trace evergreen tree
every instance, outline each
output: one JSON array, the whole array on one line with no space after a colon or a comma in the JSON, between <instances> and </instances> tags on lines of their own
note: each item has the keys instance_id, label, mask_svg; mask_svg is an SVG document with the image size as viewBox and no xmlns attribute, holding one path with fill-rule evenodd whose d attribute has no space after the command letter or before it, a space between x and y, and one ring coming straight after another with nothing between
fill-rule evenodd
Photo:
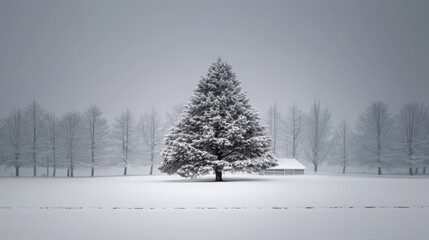
<instances>
[{"instance_id":1,"label":"evergreen tree","mask_svg":"<svg viewBox=\"0 0 429 240\"><path fill-rule=\"evenodd\" d=\"M231 66L219 58L216 62L212 64L206 76L202 78L194 91L194 95L186 107L182 116L175 127L171 129L165 140L166 147L162 153L164 161L159 168L162 172L170 174L178 174L183 177L192 177L215 172L217 181L222 181L222 171L227 170L233 171L256 172L276 165L276 159L271 152L271 139L264 135L265 130L260 124L260 119L257 112L252 109L245 94L241 92L240 82L236 78L232 71Z\"/></svg>"}]
</instances>

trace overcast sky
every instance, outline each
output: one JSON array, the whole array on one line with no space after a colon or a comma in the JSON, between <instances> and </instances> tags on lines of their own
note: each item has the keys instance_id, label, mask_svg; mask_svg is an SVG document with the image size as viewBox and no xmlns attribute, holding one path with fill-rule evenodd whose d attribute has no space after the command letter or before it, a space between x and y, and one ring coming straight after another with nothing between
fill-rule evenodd
<instances>
[{"instance_id":1,"label":"overcast sky","mask_svg":"<svg viewBox=\"0 0 429 240\"><path fill-rule=\"evenodd\" d=\"M360 0L356 1L248 1L89 1L38 1L1 0L0 8L0 116L5 116L13 106L22 107L35 98L47 109L59 114L72 110L82 110L91 104L99 105L110 120L127 107L138 115L154 106L163 113L176 103L187 102L200 78L219 55L231 64L255 108L264 112L275 99L282 108L295 102L307 110L316 97L324 105L330 107L335 118L349 117L352 121L373 100L387 101L394 110L407 101L429 101L429 1Z\"/></svg>"}]
</instances>

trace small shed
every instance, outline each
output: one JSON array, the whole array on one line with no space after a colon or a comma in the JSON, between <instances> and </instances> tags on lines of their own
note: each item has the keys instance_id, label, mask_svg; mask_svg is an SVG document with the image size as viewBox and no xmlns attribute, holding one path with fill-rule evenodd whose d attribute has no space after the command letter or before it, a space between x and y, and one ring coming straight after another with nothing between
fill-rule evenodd
<instances>
[{"instance_id":1,"label":"small shed","mask_svg":"<svg viewBox=\"0 0 429 240\"><path fill-rule=\"evenodd\" d=\"M304 170L307 168L295 159L283 158L279 158L278 161L278 165L272 168L267 169L260 172L260 175L300 175L304 174Z\"/></svg>"}]
</instances>

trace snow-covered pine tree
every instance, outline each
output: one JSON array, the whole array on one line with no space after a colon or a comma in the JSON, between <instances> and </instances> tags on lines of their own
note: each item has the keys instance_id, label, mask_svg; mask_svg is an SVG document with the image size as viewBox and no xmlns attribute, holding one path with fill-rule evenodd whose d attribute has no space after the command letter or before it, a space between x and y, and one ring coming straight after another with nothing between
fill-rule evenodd
<instances>
[{"instance_id":1,"label":"snow-covered pine tree","mask_svg":"<svg viewBox=\"0 0 429 240\"><path fill-rule=\"evenodd\" d=\"M259 114L251 107L245 94L241 92L240 83L232 71L231 66L219 58L216 62L211 65L206 76L201 79L191 99L176 126L171 129L165 140L166 147L162 153L164 160L158 169L168 174L178 174L183 177L194 177L215 172L217 181L222 181L222 171L232 171L255 172L277 165L276 159L271 152L271 139L264 134L265 130L260 124Z\"/></svg>"}]
</instances>

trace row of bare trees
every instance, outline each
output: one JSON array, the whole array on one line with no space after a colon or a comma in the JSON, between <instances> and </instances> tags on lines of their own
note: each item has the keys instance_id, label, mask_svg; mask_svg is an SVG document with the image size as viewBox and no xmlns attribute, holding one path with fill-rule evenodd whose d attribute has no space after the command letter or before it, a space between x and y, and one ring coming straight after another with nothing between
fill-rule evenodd
<instances>
[{"instance_id":1,"label":"row of bare trees","mask_svg":"<svg viewBox=\"0 0 429 240\"><path fill-rule=\"evenodd\" d=\"M73 177L75 168L90 169L90 176L94 176L96 168L111 166L123 166L123 175L127 175L127 167L131 165L139 165L146 164L150 165L149 175L154 173L154 166L158 160L159 152L161 148L163 136L167 128L173 124L179 117L182 109L179 105L167 114L167 121L163 121L162 117L154 108L149 112L145 113L136 121L135 117L130 110L126 110L116 117L113 123L109 125L100 108L94 105L90 106L82 112L73 111L66 113L58 119L54 113L50 113L34 100L24 109L14 108L7 117L0 120L0 165L14 168L16 177L20 175L20 167L32 168L34 176L41 176L37 169L46 168L45 176L57 176L57 169L66 169L68 177Z\"/></svg>"},{"instance_id":2,"label":"row of bare trees","mask_svg":"<svg viewBox=\"0 0 429 240\"><path fill-rule=\"evenodd\" d=\"M128 166L135 164L150 164L149 174L153 174L162 146L162 139L168 127L173 126L183 110L182 105L178 105L166 114L165 121L154 108L137 119L129 110L125 110L109 125L100 108L93 105L82 112L69 112L58 118L53 113L49 113L34 100L24 109L13 109L7 117L0 121L0 164L15 168L15 175L19 176L21 167L32 167L34 176L38 176L37 170L46 167L46 175L55 176L58 168L67 170L67 176L73 177L75 168L89 168L91 177L95 175L95 168L109 166L123 166L123 174L128 175ZM382 175L382 169L389 168L407 167L410 175L419 174L419 167L424 175L429 161L429 119L427 107L422 103L413 102L405 104L396 115L390 112L387 104L380 101L371 103L360 115L354 127L348 119L343 119L336 128L332 126L331 111L326 107L322 107L319 101L315 101L308 112L304 112L295 104L291 105L284 116L275 102L269 109L267 118L268 132L272 138L272 152L279 157L302 158L312 163L315 173L324 162L341 166L344 174L349 166L363 166L376 169L378 174Z\"/></svg>"},{"instance_id":3,"label":"row of bare trees","mask_svg":"<svg viewBox=\"0 0 429 240\"><path fill-rule=\"evenodd\" d=\"M289 107L284 118L275 103L269 108L267 120L268 131L272 138L273 144L272 150L275 155L281 157L302 158L312 163L316 173L320 165L325 162L342 166L342 172L345 173L348 166L368 167L377 170L377 174L382 175L382 169L407 167L410 175L419 174L419 167L426 175L426 167L429 163L429 121L428 108L422 103L413 102L403 105L397 114L390 113L388 104L380 101L372 102L360 115L354 128L348 119L341 120L336 128L332 126L331 111L326 107L322 107L319 101L315 101L307 113L302 113L295 103Z\"/></svg>"},{"instance_id":4,"label":"row of bare trees","mask_svg":"<svg viewBox=\"0 0 429 240\"><path fill-rule=\"evenodd\" d=\"M299 146L302 128L302 112L295 103L289 107L285 118L284 116L278 107L278 105L275 101L269 108L266 120L268 133L271 137L272 141L272 152L277 156L282 156L294 158L297 158L298 150L298 146Z\"/></svg>"}]
</instances>

